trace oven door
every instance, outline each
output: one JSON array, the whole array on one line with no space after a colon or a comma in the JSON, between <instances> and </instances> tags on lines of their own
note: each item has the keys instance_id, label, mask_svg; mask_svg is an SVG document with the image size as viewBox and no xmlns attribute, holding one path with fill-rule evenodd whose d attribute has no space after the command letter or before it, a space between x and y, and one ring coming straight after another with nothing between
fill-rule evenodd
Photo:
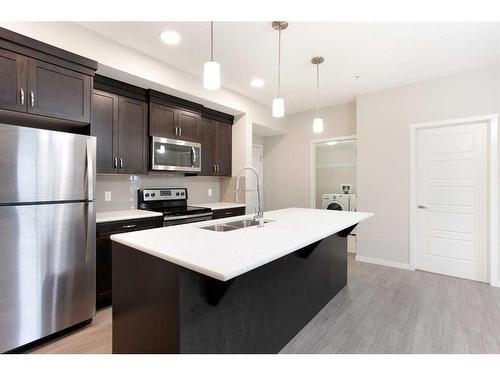
<instances>
[{"instance_id":1,"label":"oven door","mask_svg":"<svg viewBox=\"0 0 500 375\"><path fill-rule=\"evenodd\" d=\"M152 170L169 171L196 172L201 171L201 144L192 142L158 137L152 137L152 153L151 157L152 163Z\"/></svg>"},{"instance_id":2,"label":"oven door","mask_svg":"<svg viewBox=\"0 0 500 375\"><path fill-rule=\"evenodd\" d=\"M163 226L165 227L169 226L178 225L203 221L212 220L212 212L207 212L209 213L205 213L189 215L180 216L164 217L164 222Z\"/></svg>"}]
</instances>

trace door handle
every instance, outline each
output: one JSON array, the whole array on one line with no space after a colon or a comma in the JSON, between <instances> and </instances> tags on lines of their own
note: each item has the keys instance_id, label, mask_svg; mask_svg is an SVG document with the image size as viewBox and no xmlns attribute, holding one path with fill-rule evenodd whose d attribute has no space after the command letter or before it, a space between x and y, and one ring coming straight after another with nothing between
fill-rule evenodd
<instances>
[{"instance_id":1,"label":"door handle","mask_svg":"<svg viewBox=\"0 0 500 375\"><path fill-rule=\"evenodd\" d=\"M175 134L177 137L178 133L178 129L175 125Z\"/></svg>"},{"instance_id":2,"label":"door handle","mask_svg":"<svg viewBox=\"0 0 500 375\"><path fill-rule=\"evenodd\" d=\"M95 164L94 157L95 151L94 153L95 147L95 138L90 138L90 136L87 140L86 148L87 164L87 194L88 200L94 200L94 174Z\"/></svg>"},{"instance_id":3,"label":"door handle","mask_svg":"<svg viewBox=\"0 0 500 375\"><path fill-rule=\"evenodd\" d=\"M182 136L182 129L183 128L179 127L179 136Z\"/></svg>"},{"instance_id":4,"label":"door handle","mask_svg":"<svg viewBox=\"0 0 500 375\"><path fill-rule=\"evenodd\" d=\"M428 207L423 204L418 204L418 208L421 209L425 209Z\"/></svg>"},{"instance_id":5,"label":"door handle","mask_svg":"<svg viewBox=\"0 0 500 375\"><path fill-rule=\"evenodd\" d=\"M220 168L218 164L216 164L217 169L217 173L221 172L220 171Z\"/></svg>"},{"instance_id":6,"label":"door handle","mask_svg":"<svg viewBox=\"0 0 500 375\"><path fill-rule=\"evenodd\" d=\"M31 89L30 92L30 106L33 108L35 104L35 96L33 91Z\"/></svg>"},{"instance_id":7,"label":"door handle","mask_svg":"<svg viewBox=\"0 0 500 375\"><path fill-rule=\"evenodd\" d=\"M22 106L24 106L25 102L25 95L24 90L22 87L20 90L20 101Z\"/></svg>"},{"instance_id":8,"label":"door handle","mask_svg":"<svg viewBox=\"0 0 500 375\"><path fill-rule=\"evenodd\" d=\"M123 158L120 158L120 169L123 169L123 164L124 166L123 159Z\"/></svg>"},{"instance_id":9,"label":"door handle","mask_svg":"<svg viewBox=\"0 0 500 375\"><path fill-rule=\"evenodd\" d=\"M194 147L191 147L192 159L192 167L194 167L196 162L196 152Z\"/></svg>"},{"instance_id":10,"label":"door handle","mask_svg":"<svg viewBox=\"0 0 500 375\"><path fill-rule=\"evenodd\" d=\"M214 171L215 174L217 172L216 165L216 164L213 164L214 169L213 167Z\"/></svg>"},{"instance_id":11,"label":"door handle","mask_svg":"<svg viewBox=\"0 0 500 375\"><path fill-rule=\"evenodd\" d=\"M138 225L134 224L129 224L131 225L126 225L122 226L122 229L129 229L134 228Z\"/></svg>"},{"instance_id":12,"label":"door handle","mask_svg":"<svg viewBox=\"0 0 500 375\"><path fill-rule=\"evenodd\" d=\"M87 264L91 263L91 250L88 246L92 244L93 238L95 242L95 236L92 236L92 229L91 231L92 226L95 226L95 223L93 219L94 215L89 208L92 203L86 202L84 207L85 223L85 263Z\"/></svg>"},{"instance_id":13,"label":"door handle","mask_svg":"<svg viewBox=\"0 0 500 375\"><path fill-rule=\"evenodd\" d=\"M117 169L118 165L118 161L116 157L114 159L114 169Z\"/></svg>"}]
</instances>

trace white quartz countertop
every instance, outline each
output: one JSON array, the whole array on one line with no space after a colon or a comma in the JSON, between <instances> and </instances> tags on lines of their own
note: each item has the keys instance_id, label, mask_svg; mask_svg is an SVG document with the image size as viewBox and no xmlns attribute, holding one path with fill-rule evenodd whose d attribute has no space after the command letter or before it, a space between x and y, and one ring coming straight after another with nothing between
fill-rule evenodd
<instances>
[{"instance_id":1,"label":"white quartz countertop","mask_svg":"<svg viewBox=\"0 0 500 375\"><path fill-rule=\"evenodd\" d=\"M137 219L160 216L164 215L162 213L144 210L134 209L136 210L124 210L101 212L96 212L96 223L110 222L115 221Z\"/></svg>"},{"instance_id":2,"label":"white quartz countertop","mask_svg":"<svg viewBox=\"0 0 500 375\"><path fill-rule=\"evenodd\" d=\"M252 227L225 232L217 232L199 228L208 225L233 221L254 216L249 215L141 231L112 235L112 240L216 279L226 281L252 270L367 219L374 214L368 213L299 208L289 208L280 210L265 212L264 218L275 221L265 224L264 228Z\"/></svg>"},{"instance_id":3,"label":"white quartz countertop","mask_svg":"<svg viewBox=\"0 0 500 375\"><path fill-rule=\"evenodd\" d=\"M244 207L247 205L241 203L223 202L214 202L216 203L198 204L194 204L194 206L209 208L213 210L218 210L235 208Z\"/></svg>"}]
</instances>

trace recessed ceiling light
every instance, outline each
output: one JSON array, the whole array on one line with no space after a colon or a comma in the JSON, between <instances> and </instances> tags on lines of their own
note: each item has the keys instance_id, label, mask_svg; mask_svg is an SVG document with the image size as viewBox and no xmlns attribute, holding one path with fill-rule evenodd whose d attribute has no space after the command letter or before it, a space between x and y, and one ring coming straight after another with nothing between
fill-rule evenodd
<instances>
[{"instance_id":1,"label":"recessed ceiling light","mask_svg":"<svg viewBox=\"0 0 500 375\"><path fill-rule=\"evenodd\" d=\"M263 87L265 83L263 79L259 78L255 78L251 80L251 86L258 88Z\"/></svg>"},{"instance_id":2,"label":"recessed ceiling light","mask_svg":"<svg viewBox=\"0 0 500 375\"><path fill-rule=\"evenodd\" d=\"M177 32L168 30L167 31L163 31L160 35L161 40L166 44L171 45L175 45L179 43L181 38L180 39L180 35Z\"/></svg>"},{"instance_id":3,"label":"recessed ceiling light","mask_svg":"<svg viewBox=\"0 0 500 375\"><path fill-rule=\"evenodd\" d=\"M361 77L359 75L355 75L354 77L355 79L359 79Z\"/></svg>"}]
</instances>

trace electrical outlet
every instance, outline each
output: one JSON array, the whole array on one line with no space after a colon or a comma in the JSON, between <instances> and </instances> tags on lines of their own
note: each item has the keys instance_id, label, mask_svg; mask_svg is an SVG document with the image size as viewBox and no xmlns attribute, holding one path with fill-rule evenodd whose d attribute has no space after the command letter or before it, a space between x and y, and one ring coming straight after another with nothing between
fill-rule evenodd
<instances>
[{"instance_id":1,"label":"electrical outlet","mask_svg":"<svg viewBox=\"0 0 500 375\"><path fill-rule=\"evenodd\" d=\"M212 196L213 192L212 194L212 188L208 188L208 196Z\"/></svg>"},{"instance_id":2,"label":"electrical outlet","mask_svg":"<svg viewBox=\"0 0 500 375\"><path fill-rule=\"evenodd\" d=\"M105 191L105 198L104 196L105 201L110 201L112 200L111 195L111 191Z\"/></svg>"}]
</instances>

